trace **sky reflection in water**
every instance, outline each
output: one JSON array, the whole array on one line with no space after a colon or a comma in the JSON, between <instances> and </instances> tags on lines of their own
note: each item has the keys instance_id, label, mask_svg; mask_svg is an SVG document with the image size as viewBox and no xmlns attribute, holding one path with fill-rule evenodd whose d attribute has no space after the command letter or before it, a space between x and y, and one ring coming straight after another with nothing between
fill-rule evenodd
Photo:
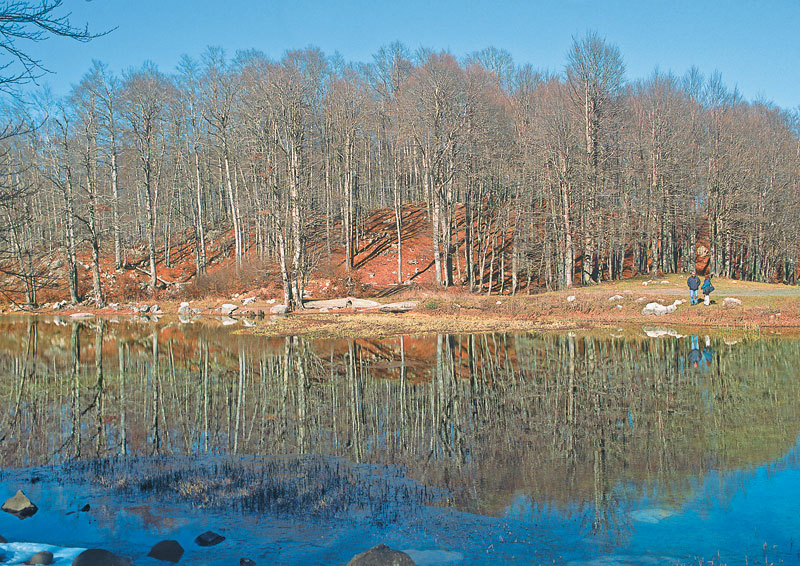
<instances>
[{"instance_id":1,"label":"sky reflection in water","mask_svg":"<svg viewBox=\"0 0 800 566\"><path fill-rule=\"evenodd\" d=\"M233 335L228 328L199 325L109 323L56 324L23 320L5 323L0 341L0 394L8 410L2 419L0 497L20 487L42 508L34 518L22 522L7 514L0 515L0 533L8 539L71 546L103 546L140 559L160 538L177 538L186 549L185 564L228 564L245 555L260 563L313 564L346 563L352 555L380 542L409 551L419 564L703 564L799 563L795 539L800 533L800 466L798 462L800 340L787 338L726 335L692 338L628 329L620 339L608 333L404 337L377 341L270 339ZM202 550L191 541L207 528L229 537L219 546ZM89 501L93 511L64 516Z\"/></svg>"}]
</instances>

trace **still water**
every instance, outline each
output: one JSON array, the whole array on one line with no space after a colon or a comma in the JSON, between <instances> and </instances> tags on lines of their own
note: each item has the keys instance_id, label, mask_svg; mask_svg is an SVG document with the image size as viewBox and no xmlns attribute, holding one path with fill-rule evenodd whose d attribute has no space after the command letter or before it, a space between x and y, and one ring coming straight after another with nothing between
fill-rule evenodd
<instances>
[{"instance_id":1,"label":"still water","mask_svg":"<svg viewBox=\"0 0 800 566\"><path fill-rule=\"evenodd\" d=\"M133 558L137 565L158 563L144 556L156 541L176 538L186 549L182 564L237 564L241 556L262 564L345 564L355 554L379 542L408 552L418 564L565 564L569 565L708 564L800 564L800 341L797 337L692 333L638 328L553 333L410 336L378 340L318 340L248 336L222 324L96 320L82 322L19 318L0 321L0 500L22 489L41 510L26 521L0 512L0 534L10 541L75 548L102 547ZM200 549L192 539L209 528L228 537L221 545Z\"/></svg>"}]
</instances>

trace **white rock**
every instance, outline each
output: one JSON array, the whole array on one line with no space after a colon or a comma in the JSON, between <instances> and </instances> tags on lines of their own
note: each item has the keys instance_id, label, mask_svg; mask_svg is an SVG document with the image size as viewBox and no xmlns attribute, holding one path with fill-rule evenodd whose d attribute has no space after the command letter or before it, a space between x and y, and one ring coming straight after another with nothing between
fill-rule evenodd
<instances>
[{"instance_id":1,"label":"white rock","mask_svg":"<svg viewBox=\"0 0 800 566\"><path fill-rule=\"evenodd\" d=\"M178 314L181 315L187 315L191 314L191 310L188 302L181 302L178 309Z\"/></svg>"},{"instance_id":2,"label":"white rock","mask_svg":"<svg viewBox=\"0 0 800 566\"><path fill-rule=\"evenodd\" d=\"M252 297L250 297L243 299L242 303L244 304L242 305L248 305L253 303L256 301L256 297L254 296Z\"/></svg>"},{"instance_id":3,"label":"white rock","mask_svg":"<svg viewBox=\"0 0 800 566\"><path fill-rule=\"evenodd\" d=\"M642 315L662 315L675 312L677 309L677 305L673 304L668 306L665 306L657 302L651 302L646 305L642 310Z\"/></svg>"},{"instance_id":4,"label":"white rock","mask_svg":"<svg viewBox=\"0 0 800 566\"><path fill-rule=\"evenodd\" d=\"M267 301L268 304L274 304L276 301L276 299L272 298Z\"/></svg>"},{"instance_id":5,"label":"white rock","mask_svg":"<svg viewBox=\"0 0 800 566\"><path fill-rule=\"evenodd\" d=\"M608 298L609 301L614 301L623 299L622 295L617 294Z\"/></svg>"},{"instance_id":6,"label":"white rock","mask_svg":"<svg viewBox=\"0 0 800 566\"><path fill-rule=\"evenodd\" d=\"M226 316L230 316L232 313L238 309L238 305L227 303L220 306L217 310Z\"/></svg>"},{"instance_id":7,"label":"white rock","mask_svg":"<svg viewBox=\"0 0 800 566\"><path fill-rule=\"evenodd\" d=\"M724 307L728 307L728 308L742 305L742 301L739 299L731 297L726 297L723 301L722 306Z\"/></svg>"},{"instance_id":8,"label":"white rock","mask_svg":"<svg viewBox=\"0 0 800 566\"><path fill-rule=\"evenodd\" d=\"M238 323L237 319L227 316L221 318L223 326L234 325Z\"/></svg>"},{"instance_id":9,"label":"white rock","mask_svg":"<svg viewBox=\"0 0 800 566\"><path fill-rule=\"evenodd\" d=\"M289 309L286 305L275 305L270 308L270 312L273 314L287 314Z\"/></svg>"},{"instance_id":10,"label":"white rock","mask_svg":"<svg viewBox=\"0 0 800 566\"><path fill-rule=\"evenodd\" d=\"M502 301L498 300L497 302L496 300L496 305L502 305Z\"/></svg>"},{"instance_id":11,"label":"white rock","mask_svg":"<svg viewBox=\"0 0 800 566\"><path fill-rule=\"evenodd\" d=\"M669 281L667 280L663 280L662 279L661 284L669 284Z\"/></svg>"},{"instance_id":12,"label":"white rock","mask_svg":"<svg viewBox=\"0 0 800 566\"><path fill-rule=\"evenodd\" d=\"M617 304L615 308L621 310L623 308L622 305Z\"/></svg>"},{"instance_id":13,"label":"white rock","mask_svg":"<svg viewBox=\"0 0 800 566\"><path fill-rule=\"evenodd\" d=\"M577 298L573 295L571 295L566 298L567 302L574 302L576 299Z\"/></svg>"}]
</instances>

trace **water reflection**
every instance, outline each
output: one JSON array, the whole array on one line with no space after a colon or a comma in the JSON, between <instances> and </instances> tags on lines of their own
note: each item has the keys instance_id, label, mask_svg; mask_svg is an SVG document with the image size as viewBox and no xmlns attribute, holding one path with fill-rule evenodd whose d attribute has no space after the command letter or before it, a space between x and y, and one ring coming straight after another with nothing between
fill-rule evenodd
<instances>
[{"instance_id":1,"label":"water reflection","mask_svg":"<svg viewBox=\"0 0 800 566\"><path fill-rule=\"evenodd\" d=\"M352 463L386 465L404 469L408 477L445 494L438 502L465 511L497 516L556 515L581 521L585 531L615 544L629 537L634 525L670 518L686 500L697 497L703 476L777 461L794 448L800 430L798 372L800 341L768 338L734 343L724 337L651 338L640 331L621 340L600 332L583 334L447 335L370 340L308 340L296 337L273 339L235 335L228 328L200 325L86 321L58 325L46 320L24 319L3 322L0 340L0 396L5 407L0 424L0 456L6 468L108 457L300 455L331 456ZM739 487L728 483L717 497L732 498ZM645 499L651 505L645 509L632 509Z\"/></svg>"}]
</instances>

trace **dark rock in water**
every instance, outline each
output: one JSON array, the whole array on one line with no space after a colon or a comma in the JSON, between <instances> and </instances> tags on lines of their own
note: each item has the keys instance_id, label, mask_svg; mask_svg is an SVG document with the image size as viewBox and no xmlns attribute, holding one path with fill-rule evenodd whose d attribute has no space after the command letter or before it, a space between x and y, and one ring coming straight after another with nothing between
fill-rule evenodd
<instances>
[{"instance_id":1,"label":"dark rock in water","mask_svg":"<svg viewBox=\"0 0 800 566\"><path fill-rule=\"evenodd\" d=\"M252 560L248 558L241 558L240 561L240 566L256 566L256 563Z\"/></svg>"},{"instance_id":2,"label":"dark rock in water","mask_svg":"<svg viewBox=\"0 0 800 566\"><path fill-rule=\"evenodd\" d=\"M38 510L37 506L28 499L23 492L18 490L14 497L7 500L1 507L3 511L10 513L21 519L24 519L33 516Z\"/></svg>"},{"instance_id":3,"label":"dark rock in water","mask_svg":"<svg viewBox=\"0 0 800 566\"><path fill-rule=\"evenodd\" d=\"M184 550L178 542L174 540L165 540L158 543L152 548L148 554L148 556L160 560L173 563L177 563L181 558L184 552Z\"/></svg>"},{"instance_id":4,"label":"dark rock in water","mask_svg":"<svg viewBox=\"0 0 800 566\"><path fill-rule=\"evenodd\" d=\"M201 546L205 547L217 545L225 540L225 537L218 534L212 531L207 531L195 538L195 543Z\"/></svg>"},{"instance_id":5,"label":"dark rock in water","mask_svg":"<svg viewBox=\"0 0 800 566\"><path fill-rule=\"evenodd\" d=\"M54 561L54 556L51 552L47 551L41 551L36 553L30 558L26 564L31 565L51 565Z\"/></svg>"},{"instance_id":6,"label":"dark rock in water","mask_svg":"<svg viewBox=\"0 0 800 566\"><path fill-rule=\"evenodd\" d=\"M415 566L414 562L409 555L403 552L392 549L385 545L381 544L371 548L368 550L353 557L348 564L348 566Z\"/></svg>"},{"instance_id":7,"label":"dark rock in water","mask_svg":"<svg viewBox=\"0 0 800 566\"><path fill-rule=\"evenodd\" d=\"M73 561L72 566L134 566L133 562L126 558L118 556L108 551L101 549L88 549L79 554Z\"/></svg>"},{"instance_id":8,"label":"dark rock in water","mask_svg":"<svg viewBox=\"0 0 800 566\"><path fill-rule=\"evenodd\" d=\"M91 508L89 504L85 504L80 510L82 512L88 512L92 509Z\"/></svg>"},{"instance_id":9,"label":"dark rock in water","mask_svg":"<svg viewBox=\"0 0 800 566\"><path fill-rule=\"evenodd\" d=\"M3 544L8 542L1 534L0 537L0 544Z\"/></svg>"}]
</instances>

